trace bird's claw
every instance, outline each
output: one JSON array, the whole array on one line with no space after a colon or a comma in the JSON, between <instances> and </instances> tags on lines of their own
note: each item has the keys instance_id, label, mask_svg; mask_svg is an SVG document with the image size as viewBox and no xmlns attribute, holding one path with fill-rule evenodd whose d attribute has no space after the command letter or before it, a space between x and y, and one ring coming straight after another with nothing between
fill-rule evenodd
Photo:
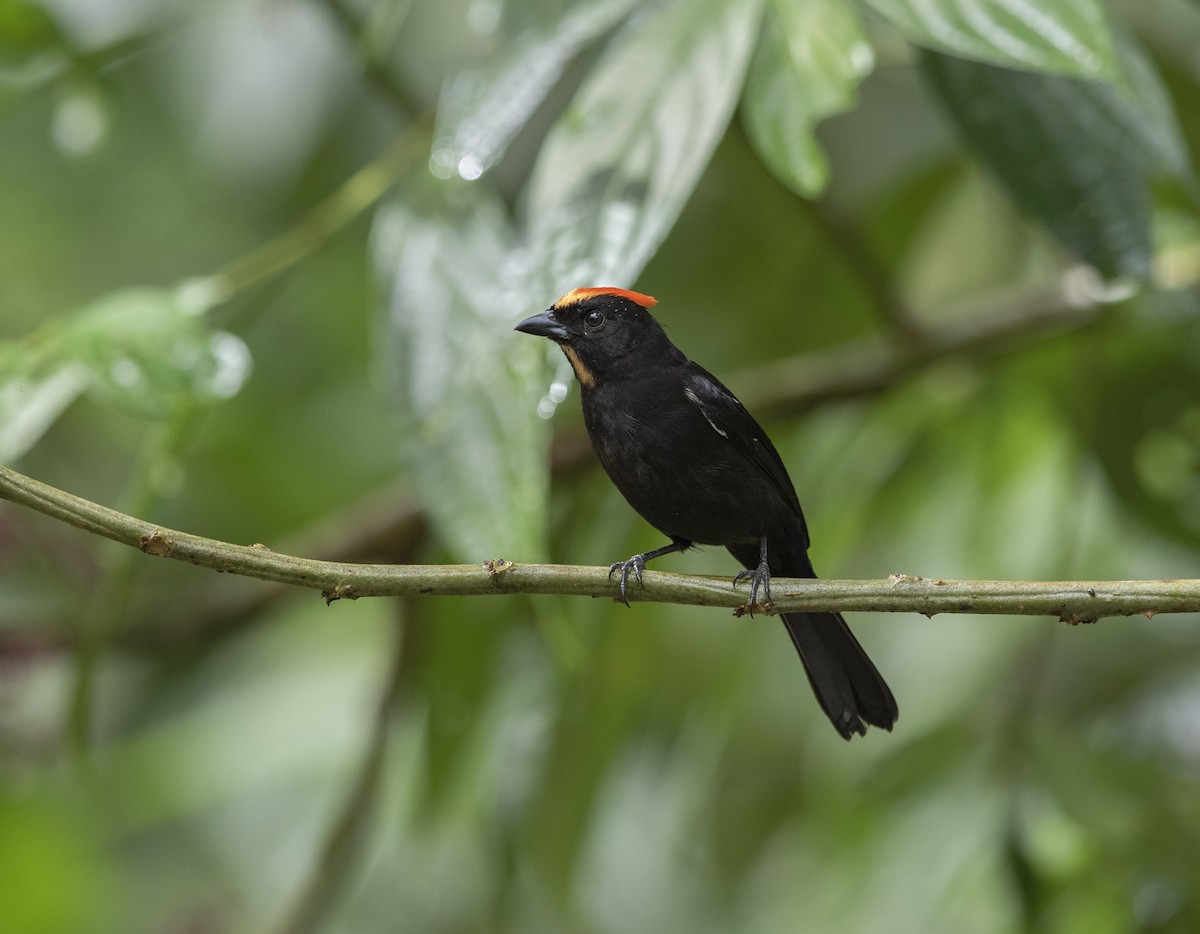
<instances>
[{"instance_id":1,"label":"bird's claw","mask_svg":"<svg viewBox=\"0 0 1200 934\"><path fill-rule=\"evenodd\" d=\"M748 605L750 617L753 617L755 609L758 604L758 594L761 587L767 603L771 601L770 583L771 575L766 562L762 562L753 570L748 569L738 572L733 581L735 588L739 582L748 579L751 583Z\"/></svg>"},{"instance_id":2,"label":"bird's claw","mask_svg":"<svg viewBox=\"0 0 1200 934\"><path fill-rule=\"evenodd\" d=\"M608 576L610 581L619 568L621 573L619 590L622 602L628 607L630 605L627 595L627 583L631 570L638 583L644 587L642 573L646 566L645 555L637 554L624 561L611 564Z\"/></svg>"}]
</instances>

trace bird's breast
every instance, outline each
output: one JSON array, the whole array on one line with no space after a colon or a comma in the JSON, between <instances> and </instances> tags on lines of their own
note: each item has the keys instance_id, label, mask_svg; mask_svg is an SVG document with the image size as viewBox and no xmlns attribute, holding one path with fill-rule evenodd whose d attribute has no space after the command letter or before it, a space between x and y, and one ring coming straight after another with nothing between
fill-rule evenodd
<instances>
[{"instance_id":1,"label":"bird's breast","mask_svg":"<svg viewBox=\"0 0 1200 934\"><path fill-rule=\"evenodd\" d=\"M727 438L712 429L696 406L687 403L679 387L675 399L671 387L644 386L639 392L606 391L602 384L584 394L584 420L596 455L616 487L639 514L663 533L710 545L757 541L778 514L778 494Z\"/></svg>"}]
</instances>

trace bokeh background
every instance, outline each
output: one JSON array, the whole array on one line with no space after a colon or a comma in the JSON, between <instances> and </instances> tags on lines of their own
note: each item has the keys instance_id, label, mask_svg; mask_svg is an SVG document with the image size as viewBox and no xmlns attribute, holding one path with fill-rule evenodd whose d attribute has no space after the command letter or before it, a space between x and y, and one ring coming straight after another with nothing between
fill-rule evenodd
<instances>
[{"instance_id":1,"label":"bokeh background","mask_svg":"<svg viewBox=\"0 0 1200 934\"><path fill-rule=\"evenodd\" d=\"M0 0L0 461L55 486L174 529L308 556L385 563L517 560L605 565L660 543L597 470L582 436L576 395L554 351L510 328L573 286L612 283L653 293L671 337L762 414L801 494L824 576L1075 579L1200 577L1200 187L1200 4L1189 2L894 0L374 0ZM1053 619L859 614L851 621L901 703L898 727L844 744L820 714L782 627L713 610L552 597L340 601L146 557L11 504L0 504L0 932L641 932L1191 932L1200 928L1200 619L1186 615L1068 627ZM664 569L733 575L733 560L714 548L665 559Z\"/></svg>"}]
</instances>

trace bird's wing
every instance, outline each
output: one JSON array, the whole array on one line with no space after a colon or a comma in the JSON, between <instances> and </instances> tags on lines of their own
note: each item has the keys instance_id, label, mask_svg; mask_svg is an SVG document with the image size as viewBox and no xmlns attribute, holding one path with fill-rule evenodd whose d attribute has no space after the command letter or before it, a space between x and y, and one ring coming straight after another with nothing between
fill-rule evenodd
<instances>
[{"instance_id":1,"label":"bird's wing","mask_svg":"<svg viewBox=\"0 0 1200 934\"><path fill-rule=\"evenodd\" d=\"M750 463L767 476L782 498L791 508L803 525L804 521L800 505L790 478L780 456L767 435L732 392L702 367L692 363L694 369L685 382L685 396L697 407L716 434L724 438Z\"/></svg>"}]
</instances>

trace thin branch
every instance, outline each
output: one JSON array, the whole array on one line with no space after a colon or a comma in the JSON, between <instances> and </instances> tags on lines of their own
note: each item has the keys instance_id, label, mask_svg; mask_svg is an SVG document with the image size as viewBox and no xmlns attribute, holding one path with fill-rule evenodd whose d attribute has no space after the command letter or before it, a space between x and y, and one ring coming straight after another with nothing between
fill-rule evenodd
<instances>
[{"instance_id":1,"label":"thin branch","mask_svg":"<svg viewBox=\"0 0 1200 934\"><path fill-rule=\"evenodd\" d=\"M84 602L74 626L77 633L74 678L67 714L67 735L76 760L81 764L89 752L92 737L94 685L97 663L115 634L131 600L136 573L143 566L132 552L108 546L102 559L103 570L98 583ZM126 496L126 508L136 512L151 511L162 495L163 465L174 461L189 434L197 413L193 407L189 407L148 433L141 455L135 461Z\"/></svg>"},{"instance_id":2,"label":"thin branch","mask_svg":"<svg viewBox=\"0 0 1200 934\"><path fill-rule=\"evenodd\" d=\"M387 150L351 175L328 197L313 208L301 222L219 269L215 275L225 298L271 279L294 266L384 197L396 182L427 155L432 122L428 116L423 116L408 127Z\"/></svg>"},{"instance_id":3,"label":"thin branch","mask_svg":"<svg viewBox=\"0 0 1200 934\"><path fill-rule=\"evenodd\" d=\"M1094 324L1104 311L1077 276L1067 275L1058 286L1035 292L1002 292L949 316L948 321L911 344L862 342L838 352L796 356L733 374L729 381L749 407L764 418L780 418L803 412L823 402L867 397L885 391L945 360L986 360ZM405 564L426 533L423 511L408 495L407 484L398 483L374 492L336 519L322 522L303 535L289 537L287 550L340 562L382 561ZM151 651L190 650L240 630L294 589L283 583L255 587L221 588L165 628L158 618L132 621L116 636L124 646ZM551 457L553 474L560 479L588 469L596 463L586 438L578 431L556 432ZM68 644L71 634L40 629L36 643L46 649Z\"/></svg>"},{"instance_id":4,"label":"thin branch","mask_svg":"<svg viewBox=\"0 0 1200 934\"><path fill-rule=\"evenodd\" d=\"M1097 322L1107 307L1086 293L1087 286L1068 273L1056 286L1015 296L1008 290L946 316L945 322L913 339L901 341L865 341L840 350L760 364L729 381L749 408L767 418L795 415L827 402L872 396L898 385L901 380L947 360L983 360L1035 344Z\"/></svg>"},{"instance_id":5,"label":"thin branch","mask_svg":"<svg viewBox=\"0 0 1200 934\"><path fill-rule=\"evenodd\" d=\"M123 36L103 45L87 49L79 49L69 44L63 44L54 49L44 50L33 65L7 70L5 77L11 82L0 106L0 119L6 118L20 106L43 94L68 88L82 78L92 78L111 66L142 51L182 21L182 17L171 17L139 32Z\"/></svg>"},{"instance_id":6,"label":"thin branch","mask_svg":"<svg viewBox=\"0 0 1200 934\"><path fill-rule=\"evenodd\" d=\"M288 537L285 552L313 555L335 562L382 562L407 565L426 537L425 515L411 497L408 484L396 483L384 489L374 491L344 512L318 523L302 534ZM193 652L202 646L214 644L246 628L281 600L298 593L285 583L243 581L243 586L214 588L200 601L173 617L171 626L163 626L161 617L151 614L133 619L119 634L119 642L126 648L156 652ZM62 643L63 639L42 641L46 649ZM38 633L44 637L48 634L43 627Z\"/></svg>"},{"instance_id":7,"label":"thin branch","mask_svg":"<svg viewBox=\"0 0 1200 934\"><path fill-rule=\"evenodd\" d=\"M0 497L29 507L81 529L135 547L152 556L168 557L217 570L321 591L327 601L373 596L475 596L518 593L571 595L616 598L616 587L606 568L557 565L521 565L499 558L481 565L372 565L320 561L277 553L261 545L241 546L171 530L128 516L0 467ZM939 613L1050 615L1072 623L1089 622L1108 616L1189 612L1200 612L1200 580L1045 582L957 581L894 575L884 580L820 581L777 579L772 584L773 603L763 612L835 611L917 612L929 616ZM646 572L643 585L631 586L630 600L745 609L743 591L732 587L728 578Z\"/></svg>"}]
</instances>

